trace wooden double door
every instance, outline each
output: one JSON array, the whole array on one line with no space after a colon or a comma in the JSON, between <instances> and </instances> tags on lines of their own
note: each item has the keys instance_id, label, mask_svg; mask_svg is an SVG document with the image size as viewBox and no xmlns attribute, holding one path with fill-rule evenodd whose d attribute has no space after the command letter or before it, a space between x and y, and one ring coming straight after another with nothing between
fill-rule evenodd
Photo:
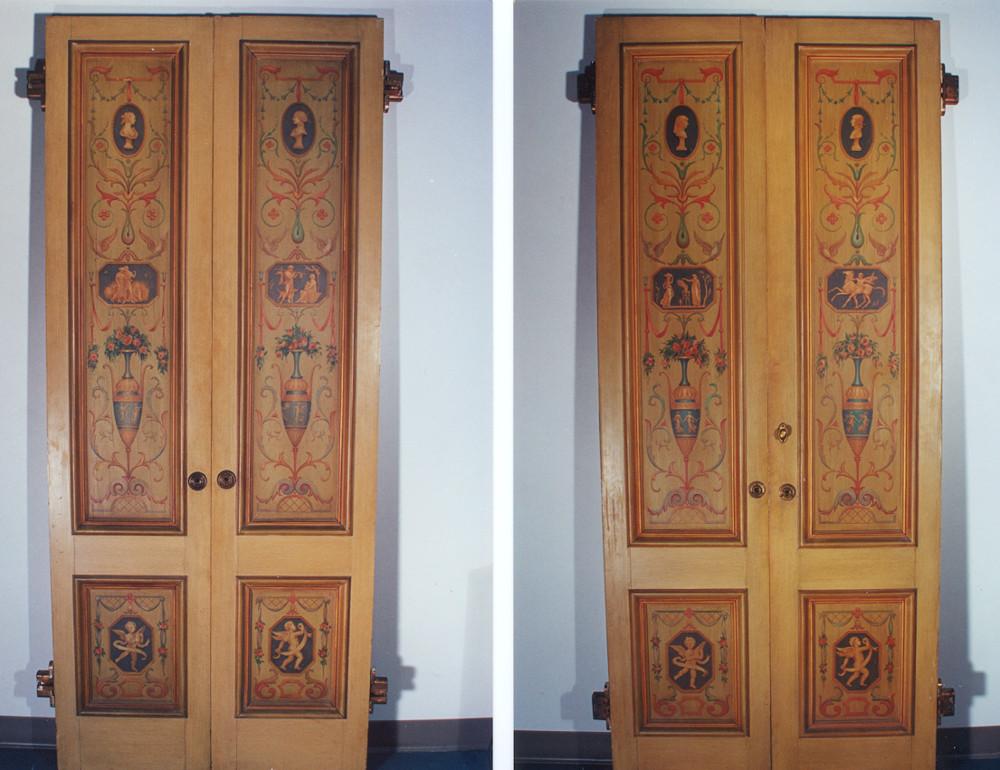
<instances>
[{"instance_id":1,"label":"wooden double door","mask_svg":"<svg viewBox=\"0 0 1000 770\"><path fill-rule=\"evenodd\" d=\"M46 155L48 420L55 692L60 768L363 768L365 763L370 680L377 414L383 48L381 19L284 17L53 17L47 21Z\"/></svg>"},{"instance_id":2,"label":"wooden double door","mask_svg":"<svg viewBox=\"0 0 1000 770\"><path fill-rule=\"evenodd\" d=\"M838 20L743 17L604 17L598 20L596 72L600 392L611 729L616 768L932 768L934 763L939 586L940 340L940 77L938 23L929 20Z\"/></svg>"}]
</instances>

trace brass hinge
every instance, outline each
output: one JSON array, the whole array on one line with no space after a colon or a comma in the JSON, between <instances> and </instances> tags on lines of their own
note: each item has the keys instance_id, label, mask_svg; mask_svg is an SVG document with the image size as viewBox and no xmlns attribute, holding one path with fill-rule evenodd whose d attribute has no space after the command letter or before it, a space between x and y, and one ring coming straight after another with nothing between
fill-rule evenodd
<instances>
[{"instance_id":1,"label":"brass hinge","mask_svg":"<svg viewBox=\"0 0 1000 770\"><path fill-rule=\"evenodd\" d=\"M940 88L941 106L941 115L944 115L947 106L953 106L959 104L959 76L946 72L944 63L941 66L941 84Z\"/></svg>"},{"instance_id":2,"label":"brass hinge","mask_svg":"<svg viewBox=\"0 0 1000 770\"><path fill-rule=\"evenodd\" d=\"M31 101L38 101L43 112L46 106L45 95L45 59L36 59L34 67L27 72L26 83L26 96Z\"/></svg>"},{"instance_id":3,"label":"brass hinge","mask_svg":"<svg viewBox=\"0 0 1000 770\"><path fill-rule=\"evenodd\" d=\"M388 678L384 676L377 676L374 668L372 667L370 677L369 713L373 712L374 705L383 705L387 704L388 692Z\"/></svg>"},{"instance_id":4,"label":"brass hinge","mask_svg":"<svg viewBox=\"0 0 1000 770\"><path fill-rule=\"evenodd\" d=\"M55 706L55 683L54 664L51 660L47 668L36 671L36 696L40 698L48 698L50 706Z\"/></svg>"},{"instance_id":5,"label":"brass hinge","mask_svg":"<svg viewBox=\"0 0 1000 770\"><path fill-rule=\"evenodd\" d=\"M594 720L604 720L606 728L610 729L610 723L611 715L609 689L609 685L606 681L603 690L592 692L592 714Z\"/></svg>"},{"instance_id":6,"label":"brass hinge","mask_svg":"<svg viewBox=\"0 0 1000 770\"><path fill-rule=\"evenodd\" d=\"M940 726L942 717L950 717L955 715L955 692L954 688L944 687L941 679L939 677L937 685L937 722Z\"/></svg>"},{"instance_id":7,"label":"brass hinge","mask_svg":"<svg viewBox=\"0 0 1000 770\"><path fill-rule=\"evenodd\" d=\"M402 72L395 71L390 68L390 62L386 59L383 63L383 77L384 113L388 112L391 104L403 101L403 88L404 76Z\"/></svg>"},{"instance_id":8,"label":"brass hinge","mask_svg":"<svg viewBox=\"0 0 1000 770\"><path fill-rule=\"evenodd\" d=\"M583 72L577 74L577 101L582 104L590 104L591 112L596 114L596 63L592 62L585 67Z\"/></svg>"}]
</instances>

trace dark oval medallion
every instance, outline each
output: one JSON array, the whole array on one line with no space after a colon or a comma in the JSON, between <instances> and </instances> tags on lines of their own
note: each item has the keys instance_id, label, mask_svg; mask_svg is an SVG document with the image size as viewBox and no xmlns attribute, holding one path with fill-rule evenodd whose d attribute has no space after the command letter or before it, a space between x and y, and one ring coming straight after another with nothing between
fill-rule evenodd
<instances>
[{"instance_id":1,"label":"dark oval medallion","mask_svg":"<svg viewBox=\"0 0 1000 770\"><path fill-rule=\"evenodd\" d=\"M128 103L118 108L114 115L112 130L113 139L117 148L123 155L130 156L135 155L140 149L143 143L145 135L144 117L142 112L134 103Z\"/></svg>"},{"instance_id":2,"label":"dark oval medallion","mask_svg":"<svg viewBox=\"0 0 1000 770\"><path fill-rule=\"evenodd\" d=\"M316 133L315 118L311 109L305 103L297 102L289 106L284 113L282 120L282 134L284 143L289 152L300 157L310 150L314 142Z\"/></svg>"},{"instance_id":3,"label":"dark oval medallion","mask_svg":"<svg viewBox=\"0 0 1000 770\"><path fill-rule=\"evenodd\" d=\"M840 130L841 141L844 151L851 157L855 159L862 159L870 150L873 138L873 123L870 115L862 107L853 107L847 111L842 119Z\"/></svg>"},{"instance_id":4,"label":"dark oval medallion","mask_svg":"<svg viewBox=\"0 0 1000 770\"><path fill-rule=\"evenodd\" d=\"M699 127L697 118L694 112L690 107L683 105L678 105L667 115L665 130L666 143L671 153L678 158L687 158L693 153L697 146L699 135Z\"/></svg>"}]
</instances>

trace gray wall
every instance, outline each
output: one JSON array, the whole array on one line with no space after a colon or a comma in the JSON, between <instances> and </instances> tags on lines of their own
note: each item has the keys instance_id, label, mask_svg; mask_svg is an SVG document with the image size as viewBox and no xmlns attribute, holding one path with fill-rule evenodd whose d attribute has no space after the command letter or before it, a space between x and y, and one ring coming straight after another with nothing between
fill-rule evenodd
<instances>
[{"instance_id":1,"label":"gray wall","mask_svg":"<svg viewBox=\"0 0 1000 770\"><path fill-rule=\"evenodd\" d=\"M941 676L958 690L958 716L945 725L1000 725L1000 657L996 653L1000 624L1000 584L995 565L1000 526L995 489L1000 403L993 385L1000 380L995 293L1000 281L998 193L994 139L1000 114L1000 78L995 60L1000 34L1000 4L971 1L904 3L881 0L810 2L651 2L520 0L515 11L515 728L541 730L601 730L604 726L590 719L589 694L606 682L597 393L594 225L593 118L567 99L567 73L593 57L593 15L610 12L932 16L942 21L942 60L961 77L962 102L943 119L944 328L945 332Z\"/></svg>"}]
</instances>

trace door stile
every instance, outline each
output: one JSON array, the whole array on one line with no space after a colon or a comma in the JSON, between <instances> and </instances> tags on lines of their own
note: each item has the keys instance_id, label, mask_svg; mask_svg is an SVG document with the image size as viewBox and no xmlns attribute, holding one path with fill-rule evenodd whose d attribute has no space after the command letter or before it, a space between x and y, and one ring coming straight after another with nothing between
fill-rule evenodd
<instances>
[{"instance_id":1,"label":"door stile","mask_svg":"<svg viewBox=\"0 0 1000 770\"><path fill-rule=\"evenodd\" d=\"M789 105L788 91L776 86L774 74L788 66L788 52L794 49L794 26L775 24L773 19L766 20L767 123L766 128L767 143L778 151L771 154L766 182L768 251L767 266L767 305L770 321L767 385L768 425L773 426L784 420L794 427L789 441L782 445L768 436L769 474L767 478L770 540L770 626L773 630L770 642L771 674L770 678L772 729L771 768L792 768L798 765L787 747L798 733L798 669L788 670L788 662L800 659L796 592L799 520L797 504L778 500L777 489L783 482L802 484L797 472L802 420L799 405L798 378L788 365L797 359L797 338L777 331L797 328L795 280L781 279L795 263L794 246L796 241L795 218L787 215L797 197L790 148L796 147L794 101Z\"/></svg>"},{"instance_id":2,"label":"door stile","mask_svg":"<svg viewBox=\"0 0 1000 770\"><path fill-rule=\"evenodd\" d=\"M916 67L917 94L916 117L919 142L917 150L917 172L920 182L917 201L918 291L916 300L919 348L919 365L917 407L919 472L917 495L918 514L915 583L917 591L917 635L915 700L914 767L931 767L936 753L937 721L937 676L939 668L941 529L942 339L941 118L937 96L940 92L940 29L938 21L914 21L914 35L918 53Z\"/></svg>"},{"instance_id":3,"label":"door stile","mask_svg":"<svg viewBox=\"0 0 1000 770\"><path fill-rule=\"evenodd\" d=\"M212 719L211 746L212 768L234 770L237 766L235 719L238 660L236 621L237 594L235 582L237 517L235 488L226 491L217 484L215 476L223 468L237 469L238 443L237 394L239 390L239 297L234 287L240 274L238 217L239 205L239 113L239 41L242 37L243 18L239 17L213 19L214 76L212 90L216 120L214 126L214 147L231 149L213 155L213 210L220 213L213 219L213 285L220 285L228 275L227 290L217 292L212 301L213 327L216 331L212 338L214 376L212 435L212 472L209 479L212 501L212 658L219 662L212 670Z\"/></svg>"},{"instance_id":4,"label":"door stile","mask_svg":"<svg viewBox=\"0 0 1000 770\"><path fill-rule=\"evenodd\" d=\"M70 336L60 331L70 329L66 260L54 256L69 254L67 147L50 140L46 145L46 349L50 566L51 574L53 659L60 664L60 675L66 675L67 685L55 688L56 715L76 715L76 675L72 585L74 572L71 497L70 401L65 386L69 382ZM48 77L47 89L46 131L49 137L68 136L68 78ZM48 72L68 72L68 47L65 42L71 34L71 19L55 17L46 22ZM68 716L57 721L56 741L60 767L80 768L79 724L77 719Z\"/></svg>"},{"instance_id":5,"label":"door stile","mask_svg":"<svg viewBox=\"0 0 1000 770\"><path fill-rule=\"evenodd\" d=\"M60 767L144 766L145 756L134 758L137 746L159 755L159 767L208 767L209 660L187 654L189 640L209 637L209 498L189 490L184 480L189 471L208 469L210 403L200 395L211 390L210 354L198 336L211 330L207 311L210 287L199 279L208 264L211 183L205 173L211 154L211 95L189 87L191 71L211 72L210 35L198 20L183 16L160 21L134 17L53 17L47 20L49 110L46 123L47 293L50 510L54 652L57 674L57 739ZM118 221L128 196L110 180L100 194L117 195L94 227L115 222L111 238L103 231L93 251L150 293L123 297L102 288L101 321L84 324L85 291L101 272L86 265L93 231L84 211L96 194L85 178L82 144L87 130L108 131L102 112L93 129L86 129L89 111L82 72L70 73L86 56L123 55L106 72L111 79L129 69L127 53L173 56L171 74L163 75L171 90L170 132L163 136L170 182L140 188L146 202L135 206L135 233L148 241L126 237ZM116 514L97 522L90 518L91 497L81 494L92 481L82 432L92 430L81 416L91 409L70 392L71 383L81 390L86 371L106 366L119 378L122 356L101 358L106 337L122 324L132 317L145 334L167 334L164 349L132 352L146 426L157 420L177 420L179 445L170 445L169 431L164 457L170 456L165 483L177 493L167 504L173 524L150 526L140 518L121 526ZM157 695L128 695L133 700L112 703L96 683L113 665L115 627L107 617L91 617L90 598L99 603L137 588L136 613L143 615L143 587L164 596L165 626L141 628L148 653L155 653L167 673L173 706L156 704ZM150 138L140 122L131 156L137 169L149 167ZM110 434L98 439L112 456L126 439L116 411ZM173 321L158 325L145 309L169 286L171 301L159 304ZM156 90L135 98L139 112L160 97ZM131 495L142 500L146 489L108 493L116 501ZM130 153L106 147L109 164ZM153 113L151 126L162 132L160 113ZM136 437L136 454L143 452L147 438ZM93 343L86 362L81 361L84 342ZM165 397L169 412L155 413ZM113 737L127 728L127 739Z\"/></svg>"},{"instance_id":6,"label":"door stile","mask_svg":"<svg viewBox=\"0 0 1000 770\"><path fill-rule=\"evenodd\" d=\"M629 530L626 486L624 409L622 295L621 239L623 230L621 173L621 60L619 52L624 21L621 17L604 18L596 26L596 54L597 58L596 103L602 105L596 116L596 245L598 256L597 276L599 381L605 594L608 642L609 692L612 721L612 757L622 767L638 767L629 648L630 616L628 602L623 600L629 585Z\"/></svg>"},{"instance_id":7,"label":"door stile","mask_svg":"<svg viewBox=\"0 0 1000 770\"><path fill-rule=\"evenodd\" d=\"M763 125L763 22L755 18L602 17L597 23L597 223L601 432L606 597L613 757L617 766L659 768L672 757L716 767L758 767L767 765L770 747L768 701L768 642L766 501L751 499L745 492L749 480L767 477L762 394L751 385L761 381L765 360L767 318L755 301L754 289L763 289L765 247L763 185L765 153L748 139ZM636 56L730 56L733 92L724 120L725 144L732 138L732 172L727 168L729 231L735 286L724 276L721 286L734 295L736 308L725 322L735 328L728 364L736 369L733 395L743 406L737 427L740 476L729 480L737 504L736 527L726 535L652 535L636 530L637 510L645 508L635 481L636 437L630 422L636 385L632 356L643 329L629 319L636 305L625 279L635 252L640 252L627 214L631 194L626 169L635 140L626 128L629 80ZM720 731L680 726L652 728L644 723L642 686L639 658L645 646L645 607L657 604L668 609L723 600L733 601L734 633L730 663L741 685L736 726ZM699 255L706 244L692 244Z\"/></svg>"}]
</instances>

